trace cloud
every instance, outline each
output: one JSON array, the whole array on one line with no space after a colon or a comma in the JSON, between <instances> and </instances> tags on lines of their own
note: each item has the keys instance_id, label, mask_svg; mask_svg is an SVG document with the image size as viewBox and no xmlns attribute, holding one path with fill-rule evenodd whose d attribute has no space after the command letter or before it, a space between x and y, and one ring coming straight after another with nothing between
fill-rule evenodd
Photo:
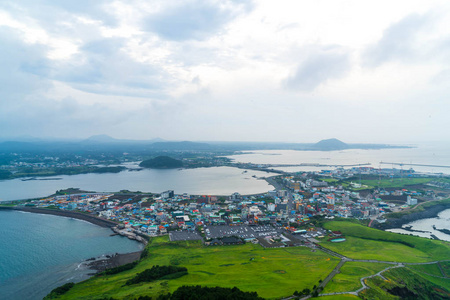
<instances>
[{"instance_id":1,"label":"cloud","mask_svg":"<svg viewBox=\"0 0 450 300\"><path fill-rule=\"evenodd\" d=\"M173 81L172 76L159 66L148 62L139 62L130 57L121 47L125 47L123 39L104 39L93 41L80 48L80 53L75 57L68 61L59 62L55 63L53 71L52 78L60 81L68 83L73 87L83 91L102 94L113 95L121 95L142 97L155 96L166 89L167 85Z\"/></svg>"},{"instance_id":2,"label":"cloud","mask_svg":"<svg viewBox=\"0 0 450 300\"><path fill-rule=\"evenodd\" d=\"M407 16L398 22L393 24L384 31L381 39L367 48L363 54L363 60L367 66L375 67L387 62L396 60L405 61L409 61L419 59L424 49L421 47L425 45L419 43L420 33L427 28L427 26L432 20L431 15L424 15L412 14Z\"/></svg>"},{"instance_id":3,"label":"cloud","mask_svg":"<svg viewBox=\"0 0 450 300\"><path fill-rule=\"evenodd\" d=\"M2 27L0 27L0 39L1 43L0 52L0 80L2 83L2 87L0 90L1 103L11 103L17 101L38 90L44 90L50 87L51 83L41 76L49 73L50 63L46 56L47 47L40 45L28 45L24 43L19 39L19 35L17 31Z\"/></svg>"},{"instance_id":4,"label":"cloud","mask_svg":"<svg viewBox=\"0 0 450 300\"><path fill-rule=\"evenodd\" d=\"M291 89L305 91L311 91L315 89L320 85L325 83L330 80L342 77L349 71L351 67L350 56L348 52L338 47L332 47L330 48L318 49L309 54L306 59L297 66L292 74L284 82L285 86Z\"/></svg>"},{"instance_id":5,"label":"cloud","mask_svg":"<svg viewBox=\"0 0 450 300\"><path fill-rule=\"evenodd\" d=\"M66 22L68 18L72 18L74 15L86 17L95 20L100 20L104 25L113 26L117 24L117 20L115 16L108 11L107 6L110 2L106 0L98 0L94 1L86 0L69 1L49 0L23 0L19 2L15 1L3 1L0 3L0 7L19 16L24 14L28 17L31 16L48 30L59 31L61 26L55 26L55 23L59 23Z\"/></svg>"},{"instance_id":6,"label":"cloud","mask_svg":"<svg viewBox=\"0 0 450 300\"><path fill-rule=\"evenodd\" d=\"M202 40L211 36L218 32L226 24L243 12L248 11L251 6L250 2L222 1L217 2L213 1L191 0L193 1L181 1L179 5L172 5L165 7L157 13L147 17L144 22L144 26L147 30L155 32L161 37L168 40L178 41L191 40Z\"/></svg>"}]
</instances>

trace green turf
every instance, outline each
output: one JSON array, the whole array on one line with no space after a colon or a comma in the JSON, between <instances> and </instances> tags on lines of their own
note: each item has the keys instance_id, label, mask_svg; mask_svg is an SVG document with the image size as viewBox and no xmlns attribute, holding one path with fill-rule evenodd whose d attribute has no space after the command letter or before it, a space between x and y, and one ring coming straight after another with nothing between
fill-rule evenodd
<instances>
[{"instance_id":1,"label":"green turf","mask_svg":"<svg viewBox=\"0 0 450 300\"><path fill-rule=\"evenodd\" d=\"M324 224L325 229L341 231L347 240L341 243L334 243L326 241L321 242L322 246L354 259L372 259L384 261L409 262L424 262L450 259L450 245L448 242L432 240L418 237L398 234L370 228L350 222L342 221L333 221Z\"/></svg>"},{"instance_id":2,"label":"green turf","mask_svg":"<svg viewBox=\"0 0 450 300\"><path fill-rule=\"evenodd\" d=\"M381 181L376 179L362 180L361 181L362 184L374 187L391 188L399 188L404 187L410 185L425 184L431 181L435 180L437 179L432 177L429 177L425 178L399 178L389 179L385 178L381 179Z\"/></svg>"},{"instance_id":3,"label":"green turf","mask_svg":"<svg viewBox=\"0 0 450 300\"><path fill-rule=\"evenodd\" d=\"M377 273L392 265L388 264L376 263L354 262L347 262L340 268L340 273L334 276L332 280L328 283L322 293L345 292L355 291L362 287L360 279Z\"/></svg>"},{"instance_id":4,"label":"green turf","mask_svg":"<svg viewBox=\"0 0 450 300\"><path fill-rule=\"evenodd\" d=\"M338 263L337 259L319 251L313 252L308 248L301 247L287 248L265 249L258 245L248 244L237 246L207 247L202 246L200 242L168 242L166 237L154 238L152 244L148 246L149 254L135 269L118 274L100 278L96 277L77 285L66 294L62 299L100 299L106 297L112 297L119 299L126 299L143 295L156 296L162 293L172 292L182 285L195 285L199 284L206 286L237 287L244 291L255 291L264 298L278 298L292 295L295 290L311 289L314 285L318 285L319 280L325 278ZM125 282L135 274L157 264L162 265L174 265L187 267L189 274L176 279L145 283L128 286L123 286Z\"/></svg>"}]
</instances>

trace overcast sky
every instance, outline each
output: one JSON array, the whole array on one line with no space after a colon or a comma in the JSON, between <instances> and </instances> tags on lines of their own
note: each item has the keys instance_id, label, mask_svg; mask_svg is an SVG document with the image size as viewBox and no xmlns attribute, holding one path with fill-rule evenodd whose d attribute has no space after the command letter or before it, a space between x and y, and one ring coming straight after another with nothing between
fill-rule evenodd
<instances>
[{"instance_id":1,"label":"overcast sky","mask_svg":"<svg viewBox=\"0 0 450 300\"><path fill-rule=\"evenodd\" d=\"M114 1L0 0L0 137L28 135L39 137L85 138L97 134L107 134L117 138L139 139L198 140L314 142L322 139L335 137L347 142L411 143L425 141L450 140L450 1L416 0L376 1L303 0L283 1L207 1L203 0L161 1Z\"/></svg>"}]
</instances>

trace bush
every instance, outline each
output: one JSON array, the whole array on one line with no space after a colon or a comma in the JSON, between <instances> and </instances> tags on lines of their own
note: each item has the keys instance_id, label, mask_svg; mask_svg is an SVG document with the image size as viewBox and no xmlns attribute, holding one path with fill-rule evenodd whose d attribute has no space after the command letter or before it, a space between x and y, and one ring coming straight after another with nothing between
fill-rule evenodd
<instances>
[{"instance_id":1,"label":"bush","mask_svg":"<svg viewBox=\"0 0 450 300\"><path fill-rule=\"evenodd\" d=\"M173 278L177 278L187 274L187 268L183 267L169 266L161 266L157 265L140 273L139 273L134 277L126 282L125 286L126 285L136 284L142 282L151 282L156 280L165 278L169 279Z\"/></svg>"},{"instance_id":2,"label":"bush","mask_svg":"<svg viewBox=\"0 0 450 300\"><path fill-rule=\"evenodd\" d=\"M72 282L71 282L63 285L52 290L44 299L53 299L59 296L64 294L72 288L75 284Z\"/></svg>"},{"instance_id":3,"label":"bush","mask_svg":"<svg viewBox=\"0 0 450 300\"><path fill-rule=\"evenodd\" d=\"M117 274L118 273L132 269L138 264L138 260L134 262L130 263L120 266L108 269L102 272L97 274L96 276L109 275Z\"/></svg>"},{"instance_id":4,"label":"bush","mask_svg":"<svg viewBox=\"0 0 450 300\"><path fill-rule=\"evenodd\" d=\"M244 292L236 287L231 288L213 287L202 287L199 285L195 286L182 286L177 289L173 294L161 295L159 296L158 300L194 300L203 299L226 300L232 299L235 300L264 300L255 292Z\"/></svg>"}]
</instances>

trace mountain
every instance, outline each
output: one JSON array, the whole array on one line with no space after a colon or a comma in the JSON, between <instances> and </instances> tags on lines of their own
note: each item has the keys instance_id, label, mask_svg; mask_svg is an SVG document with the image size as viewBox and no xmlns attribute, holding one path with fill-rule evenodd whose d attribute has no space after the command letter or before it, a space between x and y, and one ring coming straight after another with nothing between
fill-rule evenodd
<instances>
[{"instance_id":1,"label":"mountain","mask_svg":"<svg viewBox=\"0 0 450 300\"><path fill-rule=\"evenodd\" d=\"M210 150L215 148L210 145L211 144L203 143L186 141L183 141L179 142L157 142L150 145L151 149L158 150Z\"/></svg>"},{"instance_id":2,"label":"mountain","mask_svg":"<svg viewBox=\"0 0 450 300\"><path fill-rule=\"evenodd\" d=\"M110 136L105 134L100 134L102 135L95 135L90 137L83 141L84 142L105 143L119 142L121 141Z\"/></svg>"},{"instance_id":3,"label":"mountain","mask_svg":"<svg viewBox=\"0 0 450 300\"><path fill-rule=\"evenodd\" d=\"M141 140L121 139L117 139L105 134L101 134L99 135L95 135L88 138L82 141L82 143L86 143L90 144L94 143L99 144L112 144L110 143L121 144L150 144L162 142L166 141L160 138L157 138L149 140Z\"/></svg>"},{"instance_id":4,"label":"mountain","mask_svg":"<svg viewBox=\"0 0 450 300\"><path fill-rule=\"evenodd\" d=\"M315 150L329 151L332 150L341 150L350 148L349 145L335 138L331 138L333 139L328 139L322 140L317 143L312 145L311 148Z\"/></svg>"}]
</instances>

